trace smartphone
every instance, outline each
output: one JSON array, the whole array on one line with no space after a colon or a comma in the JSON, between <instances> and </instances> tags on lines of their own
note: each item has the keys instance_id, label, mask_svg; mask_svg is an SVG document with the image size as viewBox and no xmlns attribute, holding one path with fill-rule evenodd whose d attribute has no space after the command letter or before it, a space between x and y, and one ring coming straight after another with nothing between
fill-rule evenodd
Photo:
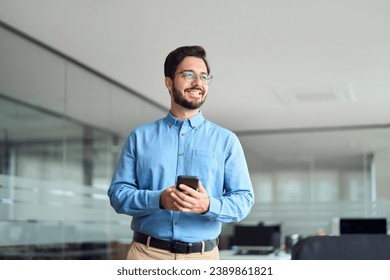
<instances>
[{"instance_id":1,"label":"smartphone","mask_svg":"<svg viewBox=\"0 0 390 280\"><path fill-rule=\"evenodd\" d=\"M178 176L177 179L176 187L181 191L182 191L179 186L180 184L184 184L196 190L198 189L198 184L199 180L197 176L186 176L180 175L182 176Z\"/></svg>"}]
</instances>

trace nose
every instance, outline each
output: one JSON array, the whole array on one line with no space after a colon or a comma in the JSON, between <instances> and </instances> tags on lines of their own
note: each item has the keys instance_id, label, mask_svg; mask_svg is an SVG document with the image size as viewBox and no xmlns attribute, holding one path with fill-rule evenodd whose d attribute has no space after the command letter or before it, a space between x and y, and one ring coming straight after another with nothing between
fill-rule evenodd
<instances>
[{"instance_id":1,"label":"nose","mask_svg":"<svg viewBox=\"0 0 390 280\"><path fill-rule=\"evenodd\" d=\"M193 79L192 84L193 85L198 85L198 86L203 84L201 79L200 75L195 75L197 76Z\"/></svg>"}]
</instances>

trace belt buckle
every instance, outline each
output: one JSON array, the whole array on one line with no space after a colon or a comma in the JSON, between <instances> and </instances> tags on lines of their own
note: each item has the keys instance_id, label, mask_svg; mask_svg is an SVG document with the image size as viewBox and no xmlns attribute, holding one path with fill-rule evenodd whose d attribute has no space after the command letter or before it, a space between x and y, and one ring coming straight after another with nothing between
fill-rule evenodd
<instances>
[{"instance_id":1,"label":"belt buckle","mask_svg":"<svg viewBox=\"0 0 390 280\"><path fill-rule=\"evenodd\" d=\"M174 241L172 242L171 251L172 253L176 253L185 254L192 253L192 249L193 243L189 243L178 241Z\"/></svg>"}]
</instances>

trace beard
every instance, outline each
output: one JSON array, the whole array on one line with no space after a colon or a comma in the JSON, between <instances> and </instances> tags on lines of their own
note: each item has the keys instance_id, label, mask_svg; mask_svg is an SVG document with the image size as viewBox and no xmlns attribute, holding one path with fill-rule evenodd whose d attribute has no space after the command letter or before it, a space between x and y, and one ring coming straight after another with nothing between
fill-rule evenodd
<instances>
[{"instance_id":1,"label":"beard","mask_svg":"<svg viewBox=\"0 0 390 280\"><path fill-rule=\"evenodd\" d=\"M175 103L187 109L193 110L198 109L202 106L206 99L206 98L200 101L193 101L187 100L185 99L185 95L181 95L177 89L176 88L174 84L173 84L172 88L172 92L173 98Z\"/></svg>"}]
</instances>

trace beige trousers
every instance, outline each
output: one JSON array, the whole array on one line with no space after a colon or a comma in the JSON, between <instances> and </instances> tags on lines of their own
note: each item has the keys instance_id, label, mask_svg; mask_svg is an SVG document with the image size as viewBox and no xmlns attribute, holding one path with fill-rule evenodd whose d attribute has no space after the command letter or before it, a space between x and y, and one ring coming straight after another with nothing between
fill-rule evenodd
<instances>
[{"instance_id":1,"label":"beige trousers","mask_svg":"<svg viewBox=\"0 0 390 280\"><path fill-rule=\"evenodd\" d=\"M219 251L217 246L211 251L206 252L183 254L172 253L168 251L152 247L148 247L141 243L133 241L130 245L130 248L127 255L127 260L219 260Z\"/></svg>"}]
</instances>

